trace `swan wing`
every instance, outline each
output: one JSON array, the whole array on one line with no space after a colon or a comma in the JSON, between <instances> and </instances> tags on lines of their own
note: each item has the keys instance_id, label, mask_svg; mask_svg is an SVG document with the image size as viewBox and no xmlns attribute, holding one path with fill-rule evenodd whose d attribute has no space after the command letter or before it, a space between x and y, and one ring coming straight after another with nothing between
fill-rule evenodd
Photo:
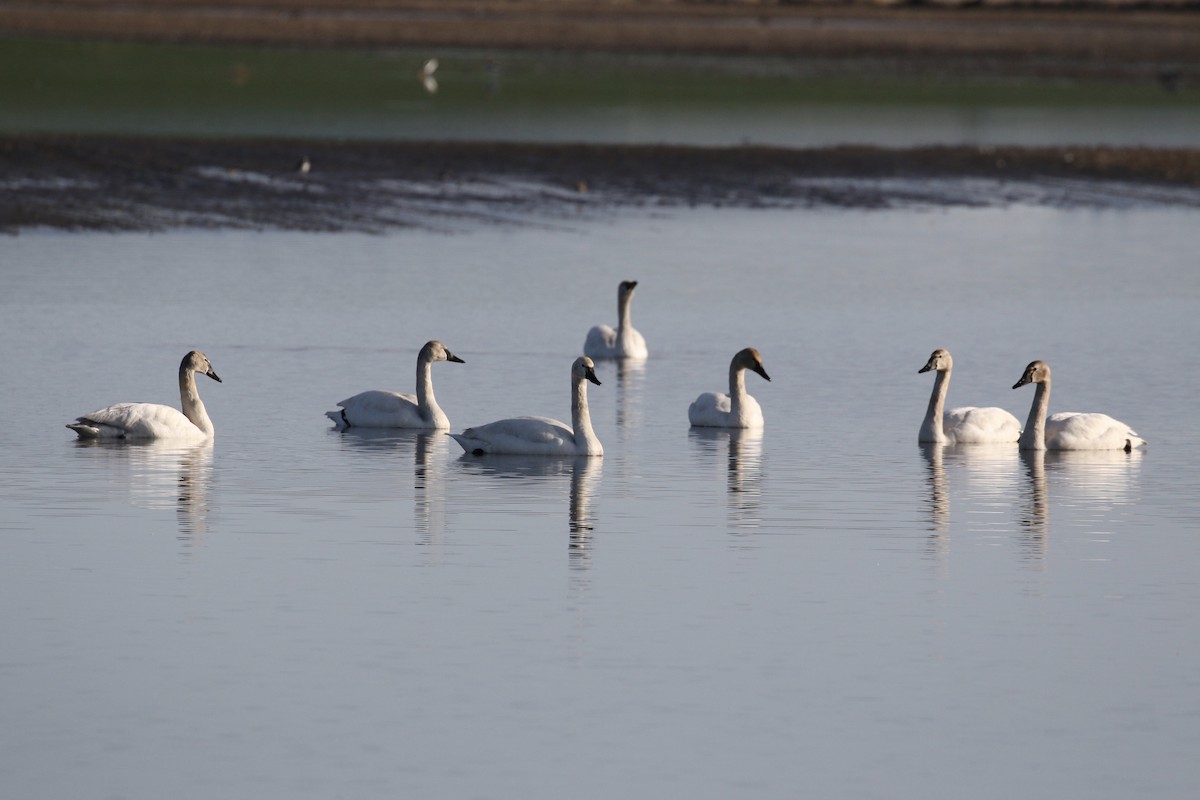
<instances>
[{"instance_id":1,"label":"swan wing","mask_svg":"<svg viewBox=\"0 0 1200 800\"><path fill-rule=\"evenodd\" d=\"M146 403L120 403L83 415L67 426L78 433L81 438L204 438L205 434L179 410L167 405Z\"/></svg>"},{"instance_id":2,"label":"swan wing","mask_svg":"<svg viewBox=\"0 0 1200 800\"><path fill-rule=\"evenodd\" d=\"M585 340L584 354L592 358L611 358L619 355L617 348L617 332L609 326L601 324L590 329Z\"/></svg>"},{"instance_id":3,"label":"swan wing","mask_svg":"<svg viewBox=\"0 0 1200 800\"><path fill-rule=\"evenodd\" d=\"M1046 421L1045 435L1047 448L1054 450L1094 450L1127 449L1147 444L1128 425L1102 413L1059 412L1048 417Z\"/></svg>"},{"instance_id":4,"label":"swan wing","mask_svg":"<svg viewBox=\"0 0 1200 800\"><path fill-rule=\"evenodd\" d=\"M707 426L728 427L731 411L731 398L725 393L707 392L698 396L696 400L689 406L688 417L691 424L697 426Z\"/></svg>"},{"instance_id":5,"label":"swan wing","mask_svg":"<svg viewBox=\"0 0 1200 800\"><path fill-rule=\"evenodd\" d=\"M415 395L383 390L369 390L355 395L339 402L340 410L327 412L327 416L340 426L372 428L434 428L433 422L421 415Z\"/></svg>"},{"instance_id":6,"label":"swan wing","mask_svg":"<svg viewBox=\"0 0 1200 800\"><path fill-rule=\"evenodd\" d=\"M557 420L541 417L520 417L501 420L467 429L460 434L450 434L468 453L481 454L575 455L579 452L571 427Z\"/></svg>"},{"instance_id":7,"label":"swan wing","mask_svg":"<svg viewBox=\"0 0 1200 800\"><path fill-rule=\"evenodd\" d=\"M1021 424L1015 416L1003 409L996 407L958 407L945 412L943 419L943 431L951 443L994 443L1017 442L1021 432Z\"/></svg>"}]
</instances>

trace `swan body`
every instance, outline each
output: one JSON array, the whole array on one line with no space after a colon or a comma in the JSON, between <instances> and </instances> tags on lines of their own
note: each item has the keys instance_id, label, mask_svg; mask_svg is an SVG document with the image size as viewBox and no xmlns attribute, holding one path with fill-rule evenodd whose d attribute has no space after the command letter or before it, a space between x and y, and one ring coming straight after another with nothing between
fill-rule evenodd
<instances>
[{"instance_id":1,"label":"swan body","mask_svg":"<svg viewBox=\"0 0 1200 800\"><path fill-rule=\"evenodd\" d=\"M594 371L594 362L585 356L576 359L571 368L572 402L572 426L546 417L522 417L506 419L467 429L460 434L450 434L463 448L466 453L475 455L494 454L563 456L603 456L603 448L592 428L588 406L586 381L601 385Z\"/></svg>"},{"instance_id":2,"label":"swan body","mask_svg":"<svg viewBox=\"0 0 1200 800\"><path fill-rule=\"evenodd\" d=\"M1051 383L1051 370L1045 362L1033 361L1027 367L1022 377L1012 388L1016 389L1029 383L1035 383L1036 389L1028 420L1019 441L1021 450L1124 450L1128 452L1147 443L1125 424L1107 415L1100 413L1059 412L1047 417Z\"/></svg>"},{"instance_id":3,"label":"swan body","mask_svg":"<svg viewBox=\"0 0 1200 800\"><path fill-rule=\"evenodd\" d=\"M462 359L452 353L440 341L432 340L424 345L418 355L416 374L416 395L384 390L367 390L337 403L339 409L325 413L339 428L400 428L433 430L450 428L449 420L436 401L432 384L432 364L441 361L465 363Z\"/></svg>"},{"instance_id":4,"label":"swan body","mask_svg":"<svg viewBox=\"0 0 1200 800\"><path fill-rule=\"evenodd\" d=\"M81 416L66 426L76 432L80 439L184 439L201 440L213 438L215 431L213 425L199 396L195 380L195 373L204 374L216 381L221 382L205 355L198 351L191 351L182 359L178 375L182 412L170 406L150 403L118 403Z\"/></svg>"},{"instance_id":5,"label":"swan body","mask_svg":"<svg viewBox=\"0 0 1200 800\"><path fill-rule=\"evenodd\" d=\"M613 358L646 359L649 353L643 335L632 326L630 308L637 281L623 281L618 287L618 326L615 330L609 326L601 324L590 329L585 340L584 354L592 358Z\"/></svg>"},{"instance_id":6,"label":"swan body","mask_svg":"<svg viewBox=\"0 0 1200 800\"><path fill-rule=\"evenodd\" d=\"M946 349L936 349L931 355L926 365L917 372L921 374L933 370L937 373L926 415L919 432L919 443L957 444L962 443L1003 443L1016 442L1022 432L1019 420L1006 410L996 407L959 407L943 412L953 365L951 354Z\"/></svg>"},{"instance_id":7,"label":"swan body","mask_svg":"<svg viewBox=\"0 0 1200 800\"><path fill-rule=\"evenodd\" d=\"M753 348L745 348L737 353L732 359L729 370L729 394L712 392L702 393L690 406L688 412L690 425L701 427L746 428L760 428L765 425L760 405L745 389L744 372L749 369L767 380L771 380L764 368L760 354Z\"/></svg>"}]
</instances>

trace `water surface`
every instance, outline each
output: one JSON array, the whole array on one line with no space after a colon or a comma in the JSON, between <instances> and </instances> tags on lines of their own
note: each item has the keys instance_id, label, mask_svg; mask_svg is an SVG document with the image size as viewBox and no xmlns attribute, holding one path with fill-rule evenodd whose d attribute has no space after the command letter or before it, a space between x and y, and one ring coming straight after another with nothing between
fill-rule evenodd
<instances>
[{"instance_id":1,"label":"water surface","mask_svg":"<svg viewBox=\"0 0 1200 800\"><path fill-rule=\"evenodd\" d=\"M1194 212L1173 209L1071 210L1014 208L859 212L688 210L377 236L236 232L100 235L34 233L5 240L0 325L8 354L0 378L0 604L5 642L0 661L0 767L14 796L184 797L477 796L794 796L1046 798L1189 797L1200 776L1195 631L1200 612L1195 400L1199 333ZM639 279L633 318L652 350L645 365L602 364L589 396L604 459L465 458L445 435L333 432L322 413L343 397L374 386L411 390L416 350L436 336L467 361L434 366L437 395L456 428L522 413L568 417L568 370L590 324L615 321L616 284ZM1009 388L1034 357L1054 365L1053 410L1100 410L1131 423L1151 443L1146 452L1027 455L1010 448L920 448L915 437L933 380L916 372L936 346L955 354L951 404L1003 405L1024 419L1033 391ZM176 403L175 370L185 351L200 347L225 381L199 380L218 438L203 446L76 444L64 422L119 399ZM761 434L688 430L685 408L699 392L723 387L729 358L747 344L759 347L773 381L747 377L768 421Z\"/></svg>"}]
</instances>

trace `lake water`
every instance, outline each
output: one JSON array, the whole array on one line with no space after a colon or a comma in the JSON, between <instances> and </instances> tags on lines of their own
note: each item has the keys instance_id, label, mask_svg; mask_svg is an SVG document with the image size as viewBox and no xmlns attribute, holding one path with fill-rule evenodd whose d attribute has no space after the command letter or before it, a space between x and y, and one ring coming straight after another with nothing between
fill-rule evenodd
<instances>
[{"instance_id":1,"label":"lake water","mask_svg":"<svg viewBox=\"0 0 1200 800\"><path fill-rule=\"evenodd\" d=\"M678 210L371 236L249 232L88 235L36 232L2 240L4 366L0 373L0 591L0 769L7 796L132 798L535 797L1187 798L1199 783L1200 504L1196 402L1200 331L1196 211L1172 208L1060 209L1012 208L863 211ZM415 354L425 339L440 338L467 363L435 365L436 392L455 429L516 414L569 417L568 369L592 323L615 322L616 284L639 279L633 317L652 353L640 368L602 364L589 396L603 459L465 458L446 435L335 433L322 412L367 387L412 388ZM1143 453L1019 455L1015 448L920 448L915 439L933 379L916 373L937 346L956 356L950 404L1004 405L1024 420L1034 391L1010 389L1034 357L1054 366L1053 410L1101 410L1129 423L1151 443ZM174 370L190 348L204 349L225 382L199 381L218 434L211 446L79 445L63 425L79 414L121 399L178 403ZM685 409L698 392L723 388L730 356L745 345L758 347L773 381L747 376L767 420L761 435L689 431Z\"/></svg>"}]
</instances>

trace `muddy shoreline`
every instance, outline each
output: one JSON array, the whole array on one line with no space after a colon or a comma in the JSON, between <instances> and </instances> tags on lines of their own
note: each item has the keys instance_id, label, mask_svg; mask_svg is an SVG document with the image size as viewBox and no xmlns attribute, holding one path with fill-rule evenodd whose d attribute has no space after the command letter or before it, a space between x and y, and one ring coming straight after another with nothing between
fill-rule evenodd
<instances>
[{"instance_id":1,"label":"muddy shoreline","mask_svg":"<svg viewBox=\"0 0 1200 800\"><path fill-rule=\"evenodd\" d=\"M340 142L75 136L15 136L0 139L0 230L10 234L36 228L101 231L154 231L175 228L226 228L379 232L406 226L450 228L470 223L526 223L616 212L621 209L700 206L753 208L1002 206L1018 203L1064 207L1122 207L1149 205L1200 206L1200 151L1129 148L1015 148L934 147L899 150L859 147L795 150L748 147L722 148L451 143ZM303 175L295 168L302 157L310 159L311 171Z\"/></svg>"}]
</instances>

